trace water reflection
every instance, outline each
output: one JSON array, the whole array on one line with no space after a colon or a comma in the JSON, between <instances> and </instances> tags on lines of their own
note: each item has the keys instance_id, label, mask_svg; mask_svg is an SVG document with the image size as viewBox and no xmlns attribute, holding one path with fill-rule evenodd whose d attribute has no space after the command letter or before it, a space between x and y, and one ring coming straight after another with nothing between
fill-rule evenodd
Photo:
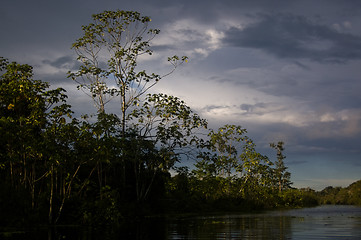
<instances>
[{"instance_id":1,"label":"water reflection","mask_svg":"<svg viewBox=\"0 0 361 240\"><path fill-rule=\"evenodd\" d=\"M93 228L65 227L60 227L49 229L33 229L30 231L15 231L12 233L0 233L0 239L46 239L50 240L67 239L81 240L110 239L136 239L140 240L147 239L361 239L361 207L343 206L321 206L321 207L282 211L275 211L253 214L221 214L209 216L186 217L182 217L162 219L154 219L135 222L129 222L116 229L103 227Z\"/></svg>"},{"instance_id":2,"label":"water reflection","mask_svg":"<svg viewBox=\"0 0 361 240\"><path fill-rule=\"evenodd\" d=\"M285 216L250 215L225 215L227 216L209 217L205 217L193 219L184 219L186 220L176 222L170 225L169 239L273 239L280 239L280 236L291 236L291 217Z\"/></svg>"},{"instance_id":3,"label":"water reflection","mask_svg":"<svg viewBox=\"0 0 361 240\"><path fill-rule=\"evenodd\" d=\"M192 217L168 221L167 228L167 235L166 239L361 239L361 208L352 206L321 206L314 208L308 208L284 211L272 211L255 214L234 214L206 216Z\"/></svg>"}]
</instances>

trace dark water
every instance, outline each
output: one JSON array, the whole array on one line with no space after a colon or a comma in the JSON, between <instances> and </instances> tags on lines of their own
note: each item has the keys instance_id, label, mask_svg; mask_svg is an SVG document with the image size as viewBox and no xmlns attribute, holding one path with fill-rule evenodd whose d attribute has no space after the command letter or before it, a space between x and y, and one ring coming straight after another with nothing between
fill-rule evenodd
<instances>
[{"instance_id":1,"label":"dark water","mask_svg":"<svg viewBox=\"0 0 361 240\"><path fill-rule=\"evenodd\" d=\"M83 240L106 239L200 239L361 239L361 207L345 206L320 206L320 207L281 211L272 211L254 214L222 214L206 216L187 217L183 217L167 219L154 219L133 223L126 224L116 229L108 229L101 227L96 229L73 227L60 227L49 229L38 229L4 232L0 233L0 239L42 239L55 240L66 239Z\"/></svg>"}]
</instances>

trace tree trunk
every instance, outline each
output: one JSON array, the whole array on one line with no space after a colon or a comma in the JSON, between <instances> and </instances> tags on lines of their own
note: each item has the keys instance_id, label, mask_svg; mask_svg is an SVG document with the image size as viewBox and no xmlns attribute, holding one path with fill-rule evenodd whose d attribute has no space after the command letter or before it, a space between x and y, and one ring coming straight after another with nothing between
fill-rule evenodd
<instances>
[{"instance_id":1,"label":"tree trunk","mask_svg":"<svg viewBox=\"0 0 361 240\"><path fill-rule=\"evenodd\" d=\"M51 167L51 171L50 178L51 178L50 183L50 189L49 206L49 211L48 218L49 224L52 224L53 218L53 200L54 184L54 179L53 174L54 168L53 163Z\"/></svg>"}]
</instances>

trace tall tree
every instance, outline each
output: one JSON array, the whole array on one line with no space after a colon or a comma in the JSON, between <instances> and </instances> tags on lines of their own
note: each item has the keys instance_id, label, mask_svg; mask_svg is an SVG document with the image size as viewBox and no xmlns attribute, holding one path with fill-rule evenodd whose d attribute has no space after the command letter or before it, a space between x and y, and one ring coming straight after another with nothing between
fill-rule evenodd
<instances>
[{"instance_id":1,"label":"tall tree","mask_svg":"<svg viewBox=\"0 0 361 240\"><path fill-rule=\"evenodd\" d=\"M276 179L279 192L281 192L284 190L289 188L292 183L290 180L291 175L287 170L287 168L284 163L284 160L287 156L283 155L283 151L285 150L284 146L284 142L280 141L276 144L274 143L270 143L270 147L275 149L277 152L277 160L275 164L275 175L274 175Z\"/></svg>"},{"instance_id":2,"label":"tall tree","mask_svg":"<svg viewBox=\"0 0 361 240\"><path fill-rule=\"evenodd\" d=\"M246 137L240 157L242 159L242 163L237 170L242 176L240 180L241 186L240 192L241 192L243 197L256 202L262 202L267 195L266 193L272 185L273 174L271 166L272 166L272 162L265 156L256 151L256 144L250 139Z\"/></svg>"},{"instance_id":3,"label":"tall tree","mask_svg":"<svg viewBox=\"0 0 361 240\"><path fill-rule=\"evenodd\" d=\"M75 42L73 46L82 64L77 72L73 73L69 72L69 76L80 84L79 87L88 91L100 113L104 113L105 109L105 104L114 96L119 96L121 104L121 120L123 133L125 133L127 111L134 101L135 101L157 83L160 79L174 71L177 66L188 58L184 57L180 58L175 56L167 59L173 66L172 70L163 76L153 73L149 74L144 70L138 70L138 57L145 54L151 55L150 43L160 31L157 29L149 29L148 25L151 20L150 17L140 15L140 13L132 11L121 11L106 11L102 13L93 15L93 23L82 27L84 35Z\"/></svg>"}]
</instances>

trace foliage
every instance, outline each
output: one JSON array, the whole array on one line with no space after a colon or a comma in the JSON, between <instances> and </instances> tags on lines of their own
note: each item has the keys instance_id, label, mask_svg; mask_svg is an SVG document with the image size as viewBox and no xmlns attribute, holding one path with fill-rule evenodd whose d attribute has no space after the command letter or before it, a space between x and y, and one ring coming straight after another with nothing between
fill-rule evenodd
<instances>
[{"instance_id":1,"label":"foliage","mask_svg":"<svg viewBox=\"0 0 361 240\"><path fill-rule=\"evenodd\" d=\"M106 11L92 16L93 22L86 26L82 26L83 36L73 44L73 48L78 55L78 59L82 64L77 72L69 72L69 77L78 82L80 88L88 91L100 113L105 113L105 104L114 96L119 96L121 101L122 127L123 133L125 133L126 125L126 112L140 96L144 94L152 87L164 77L172 73L177 66L187 60L185 56L181 58L174 56L167 59L173 67L171 71L163 76L154 73L148 74L146 70L139 70L138 62L138 58L145 54L152 55L153 51L150 48L150 43L160 31L157 29L149 29L148 25L151 21L150 17L140 15L140 13L132 11Z\"/></svg>"},{"instance_id":2,"label":"foliage","mask_svg":"<svg viewBox=\"0 0 361 240\"><path fill-rule=\"evenodd\" d=\"M20 192L28 192L27 198L31 201L31 209L35 210L40 201L40 195L47 178L51 172L48 168L48 164L53 160L48 154L48 148L52 147L46 144L46 133L52 124L56 123L61 124L65 121L66 116L70 117L71 112L68 105L65 102L66 96L63 89L47 90L50 85L39 80L33 80L32 66L26 65L21 65L14 62L12 63L2 60L2 69L4 72L0 78L0 110L1 116L0 123L1 143L0 154L1 176L10 186L13 189Z\"/></svg>"},{"instance_id":3,"label":"foliage","mask_svg":"<svg viewBox=\"0 0 361 240\"><path fill-rule=\"evenodd\" d=\"M284 143L281 141L277 143L277 146L274 142L269 145L276 150L277 150L277 160L275 164L276 165L275 172L274 176L279 190L281 192L286 189L290 188L290 187L292 183L290 179L291 174L287 171L287 168L284 163L284 159L287 158L283 155L284 147Z\"/></svg>"},{"instance_id":4,"label":"foliage","mask_svg":"<svg viewBox=\"0 0 361 240\"><path fill-rule=\"evenodd\" d=\"M185 103L185 102L176 97L163 94L148 94L142 103L136 102L135 104L139 106L133 110L129 117L132 122L131 128L136 129L139 135L147 139L154 141L155 144L159 145L161 149L166 149L166 151L176 153L177 150L183 150L192 145L196 146L200 143L200 139L197 136L197 131L207 127L207 121L203 119L197 114L194 113Z\"/></svg>"},{"instance_id":5,"label":"foliage","mask_svg":"<svg viewBox=\"0 0 361 240\"><path fill-rule=\"evenodd\" d=\"M119 11L106 11L92 16L93 20L90 24L82 27L83 35L72 46L78 56L81 65L77 72L69 72L68 76L79 83L78 88L85 90L93 99L98 111L100 123L104 116L113 116L113 120L119 116L105 113L105 105L114 97L120 97L120 117L107 126L121 126L113 131L104 126L105 132L97 135L98 141L109 141L110 137L116 144L118 153L108 164L117 169L122 178L122 190L128 189L127 184L129 180L134 189L137 203L146 199L156 177L160 172L169 170L177 159L174 148L176 144L181 144L186 145L184 134L190 136L193 126L191 121L197 121L197 119L190 119L191 110L177 98L160 94L148 95L142 100L144 94L164 77L170 74L181 64L188 59L185 56L181 58L174 56L167 59L172 66L171 71L162 76L154 73L149 74L146 70L142 70L139 66L139 57L143 55L152 55L150 44L154 37L160 33L159 29L149 29L150 18L133 11ZM101 188L106 176L101 169L103 162L98 162L97 166L99 179L104 179L99 182ZM165 146L171 139L175 144ZM169 123L170 119L174 120L173 124ZM156 131L151 127L156 126Z\"/></svg>"},{"instance_id":6,"label":"foliage","mask_svg":"<svg viewBox=\"0 0 361 240\"><path fill-rule=\"evenodd\" d=\"M224 182L221 192L231 196L234 191L235 196L239 196L244 198L257 200L263 198L265 193L262 189L267 189L272 185L270 176L272 176L271 169L272 163L264 156L256 151L254 142L249 137L245 136L246 130L240 126L232 125L225 125L216 131L211 130L209 134L209 140L204 144L207 150L199 154L200 159L195 165L196 169L194 171L195 175L201 180L208 181L213 178L220 178L220 182Z\"/></svg>"},{"instance_id":7,"label":"foliage","mask_svg":"<svg viewBox=\"0 0 361 240\"><path fill-rule=\"evenodd\" d=\"M317 193L318 197L318 200L320 204L336 204L357 205L361 205L361 180L360 180L353 183L347 187L346 188L338 187L334 187L330 186Z\"/></svg>"},{"instance_id":8,"label":"foliage","mask_svg":"<svg viewBox=\"0 0 361 240\"><path fill-rule=\"evenodd\" d=\"M317 198L314 191L310 190L289 189L287 189L279 193L279 198L280 198L279 202L282 206L298 208L315 206L318 204L317 199Z\"/></svg>"}]
</instances>

